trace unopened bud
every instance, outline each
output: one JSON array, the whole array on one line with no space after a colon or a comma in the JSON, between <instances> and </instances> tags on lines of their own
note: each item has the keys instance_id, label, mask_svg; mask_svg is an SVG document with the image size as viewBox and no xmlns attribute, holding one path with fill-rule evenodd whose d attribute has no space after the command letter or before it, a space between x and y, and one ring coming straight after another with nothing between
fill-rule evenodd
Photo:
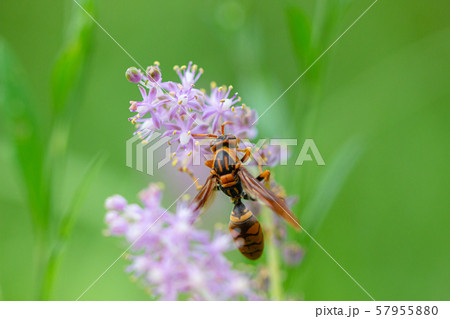
<instances>
[{"instance_id":1,"label":"unopened bud","mask_svg":"<svg viewBox=\"0 0 450 319\"><path fill-rule=\"evenodd\" d=\"M126 77L128 80L129 81L133 83L138 83L140 82L142 78L142 74L140 70L139 70L135 67L131 67L127 69L126 73Z\"/></svg>"},{"instance_id":2,"label":"unopened bud","mask_svg":"<svg viewBox=\"0 0 450 319\"><path fill-rule=\"evenodd\" d=\"M147 75L151 81L156 82L160 81L161 79L161 74L159 68L156 66L149 66L146 71Z\"/></svg>"}]
</instances>

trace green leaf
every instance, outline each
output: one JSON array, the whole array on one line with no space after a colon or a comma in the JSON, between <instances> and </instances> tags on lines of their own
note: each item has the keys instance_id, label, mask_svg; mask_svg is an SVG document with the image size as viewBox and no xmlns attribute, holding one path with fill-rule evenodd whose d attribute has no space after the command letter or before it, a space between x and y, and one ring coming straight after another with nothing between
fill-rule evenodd
<instances>
[{"instance_id":1,"label":"green leaf","mask_svg":"<svg viewBox=\"0 0 450 319\"><path fill-rule=\"evenodd\" d=\"M74 195L61 223L59 234L59 239L66 240L70 237L73 227L81 209L83 203L88 193L89 189L94 181L100 169L106 160L106 155L99 153L91 162L88 167L84 176L80 184L76 190Z\"/></svg>"},{"instance_id":2,"label":"green leaf","mask_svg":"<svg viewBox=\"0 0 450 319\"><path fill-rule=\"evenodd\" d=\"M70 204L64 216L60 225L57 241L48 258L39 298L41 300L49 300L51 296L53 285L58 272L63 253L66 247L68 239L70 238L74 226L90 188L107 157L103 153L99 153L90 163L80 184L77 188L73 196Z\"/></svg>"},{"instance_id":3,"label":"green leaf","mask_svg":"<svg viewBox=\"0 0 450 319\"><path fill-rule=\"evenodd\" d=\"M86 69L86 64L90 51L93 22L89 16L74 2L68 2L67 6L69 10L67 19L68 23L64 35L65 42L59 57L55 64L51 78L51 94L53 102L52 107L52 118L50 134L48 138L48 147L44 174L48 184L53 189L60 187L61 179L57 177L59 172L64 171L65 162L72 118L82 95L82 79ZM89 0L79 1L80 5L89 12L92 12L93 1Z\"/></svg>"},{"instance_id":4,"label":"green leaf","mask_svg":"<svg viewBox=\"0 0 450 319\"><path fill-rule=\"evenodd\" d=\"M53 110L55 114L59 114L67 108L68 104L72 98L77 96L73 94L79 86L82 75L86 68L86 63L89 52L90 52L93 22L89 16L78 6L74 3L70 3L70 15L65 37L65 43L61 52L55 64L52 75L51 82L53 105ZM93 9L93 0L87 0L83 1L79 0L81 6L91 13Z\"/></svg>"},{"instance_id":5,"label":"green leaf","mask_svg":"<svg viewBox=\"0 0 450 319\"><path fill-rule=\"evenodd\" d=\"M315 58L319 56L323 51L333 43L340 34L344 31L347 26L341 24L342 22L345 11L347 11L353 1L354 0L336 0L332 1L324 0L317 0L316 7L313 20L314 22L312 29L311 43L313 53Z\"/></svg>"},{"instance_id":6,"label":"green leaf","mask_svg":"<svg viewBox=\"0 0 450 319\"><path fill-rule=\"evenodd\" d=\"M293 45L298 60L304 67L310 62L311 56L310 48L311 44L311 24L308 18L300 7L296 6L289 6L286 12L287 16L288 24Z\"/></svg>"},{"instance_id":7,"label":"green leaf","mask_svg":"<svg viewBox=\"0 0 450 319\"><path fill-rule=\"evenodd\" d=\"M364 148L364 144L362 140L358 138L353 138L343 145L334 158L328 161L326 170L319 183L317 188L314 192L314 196L306 207L302 216L302 223L311 236L315 236L330 210L335 200L339 194L351 172L362 156Z\"/></svg>"},{"instance_id":8,"label":"green leaf","mask_svg":"<svg viewBox=\"0 0 450 319\"><path fill-rule=\"evenodd\" d=\"M5 40L0 38L0 82L0 105L1 119L2 123L1 128L10 139L14 148L16 162L22 175L28 197L31 212L34 224L39 230L45 228L48 222L48 191L43 182L43 161L44 147L41 134L41 128L35 112L37 108L30 97L26 87L27 77L22 67L10 46L6 42Z\"/></svg>"}]
</instances>

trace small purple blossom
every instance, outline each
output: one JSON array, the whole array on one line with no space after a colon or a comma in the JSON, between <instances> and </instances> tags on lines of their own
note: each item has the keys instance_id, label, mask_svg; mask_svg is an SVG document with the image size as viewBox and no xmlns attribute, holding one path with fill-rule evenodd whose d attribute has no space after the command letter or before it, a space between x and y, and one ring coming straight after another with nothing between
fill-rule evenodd
<instances>
[{"instance_id":1,"label":"small purple blossom","mask_svg":"<svg viewBox=\"0 0 450 319\"><path fill-rule=\"evenodd\" d=\"M177 300L182 299L205 300L259 300L262 298L254 290L255 283L247 273L233 269L231 264L223 254L232 248L229 234L217 230L212 236L206 231L197 229L192 222L193 213L188 207L186 202L179 203L174 214L166 210L161 206L162 191L159 185L152 184L147 188L140 193L141 205L133 204L124 204L124 199L116 195L107 199L106 204L108 211L105 218L110 235L123 237L130 243L136 243L130 250L128 272L141 279L150 289L152 297L162 300Z\"/></svg>"},{"instance_id":2,"label":"small purple blossom","mask_svg":"<svg viewBox=\"0 0 450 319\"><path fill-rule=\"evenodd\" d=\"M179 117L175 123L166 123L166 127L167 131L161 136L174 136L170 143L176 143L178 146L175 152L178 152L182 147L184 150L188 150L188 152L192 152L197 140L192 136L196 134L201 134L209 127L205 124L197 125L194 124L197 118L197 114L192 114L194 115L190 116ZM183 120L184 117L187 117L187 120ZM196 144L199 145L199 143Z\"/></svg>"},{"instance_id":3,"label":"small purple blossom","mask_svg":"<svg viewBox=\"0 0 450 319\"><path fill-rule=\"evenodd\" d=\"M125 198L120 195L116 195L109 197L105 202L105 207L109 210L122 210L127 206L127 202Z\"/></svg>"},{"instance_id":4,"label":"small purple blossom","mask_svg":"<svg viewBox=\"0 0 450 319\"><path fill-rule=\"evenodd\" d=\"M173 120L176 116L188 115L192 118L193 110L201 112L202 108L200 103L201 97L201 92L192 88L192 87L185 91L184 90L181 84L179 84L176 91L171 91L167 98L170 100L169 120Z\"/></svg>"},{"instance_id":5,"label":"small purple blossom","mask_svg":"<svg viewBox=\"0 0 450 319\"><path fill-rule=\"evenodd\" d=\"M198 69L197 65L196 65L191 62L189 62L188 66L182 66L181 68L177 66L174 67L174 69L178 75L180 79L182 85L185 90L187 90L194 86L195 84L203 73L204 72L202 68Z\"/></svg>"},{"instance_id":6,"label":"small purple blossom","mask_svg":"<svg viewBox=\"0 0 450 319\"><path fill-rule=\"evenodd\" d=\"M257 133L257 129L252 125L257 119L257 115L256 111L251 109L243 104L240 107L232 108L232 112L228 112L226 115L226 120L232 122L231 128L232 128L234 134L238 136L243 136L246 138L252 139L256 137Z\"/></svg>"},{"instance_id":7,"label":"small purple blossom","mask_svg":"<svg viewBox=\"0 0 450 319\"><path fill-rule=\"evenodd\" d=\"M206 97L206 103L205 110L203 114L203 119L212 119L212 131L216 132L220 124L221 123L225 122L230 115L231 112L234 112L236 103L241 101L240 97L237 97L238 93L235 93L230 99L230 93L233 88L232 86L226 87L227 86L215 87L213 83L211 95Z\"/></svg>"}]
</instances>

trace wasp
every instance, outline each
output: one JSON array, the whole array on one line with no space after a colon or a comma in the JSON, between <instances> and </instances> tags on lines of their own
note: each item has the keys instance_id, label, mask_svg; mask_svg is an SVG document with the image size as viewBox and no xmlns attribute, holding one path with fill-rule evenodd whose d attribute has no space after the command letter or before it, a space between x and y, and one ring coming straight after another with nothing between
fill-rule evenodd
<instances>
[{"instance_id":1,"label":"wasp","mask_svg":"<svg viewBox=\"0 0 450 319\"><path fill-rule=\"evenodd\" d=\"M192 137L207 137L215 139L210 143L210 148L213 154L213 159L205 161L205 165L211 169L210 174L203 186L199 185L192 173L186 170L196 183L199 191L189 206L196 212L206 208L211 202L216 190L220 190L230 198L234 205L230 216L229 229L236 246L243 255L249 259L253 260L257 259L262 255L264 247L264 238L262 228L256 217L244 204L242 200L261 201L273 211L284 219L297 229L300 229L300 224L283 199L279 197L264 185L269 179L270 173L267 169L255 178L250 173L243 165L251 156L250 148L238 149L239 140L236 136L224 133L224 127L232 122L224 122L221 127L221 135L205 134L197 134ZM239 158L236 152L244 152L243 158Z\"/></svg>"}]
</instances>

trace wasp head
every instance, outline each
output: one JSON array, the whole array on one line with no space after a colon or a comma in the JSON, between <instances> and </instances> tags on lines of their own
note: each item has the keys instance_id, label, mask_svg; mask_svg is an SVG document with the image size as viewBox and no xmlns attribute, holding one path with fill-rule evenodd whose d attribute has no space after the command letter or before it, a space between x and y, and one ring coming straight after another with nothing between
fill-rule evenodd
<instances>
[{"instance_id":1,"label":"wasp head","mask_svg":"<svg viewBox=\"0 0 450 319\"><path fill-rule=\"evenodd\" d=\"M216 152L217 149L226 148L236 148L237 146L237 140L236 136L232 135L220 135L214 140L210 143L210 147L212 152Z\"/></svg>"}]
</instances>

